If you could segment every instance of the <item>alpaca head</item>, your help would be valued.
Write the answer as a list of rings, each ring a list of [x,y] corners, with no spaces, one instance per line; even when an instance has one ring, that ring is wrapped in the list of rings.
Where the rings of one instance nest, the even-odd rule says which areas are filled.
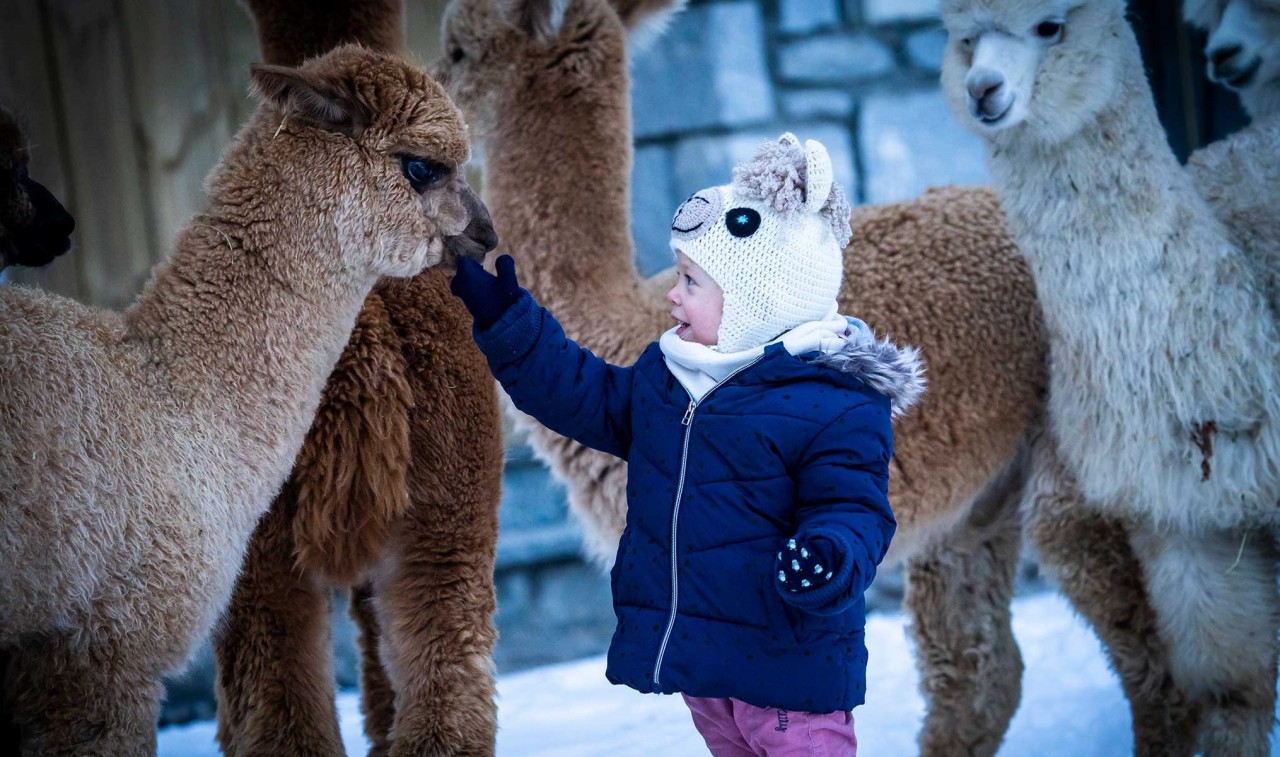
[[[28,147],[23,134],[12,114],[0,107],[0,268],[15,265],[35,267],[45,265],[69,249],[75,221],[53,194],[28,175]]]
[[[1184,16],[1188,22],[1209,32],[1205,53],[1207,58],[1208,74],[1211,79],[1239,93],[1256,117],[1258,100],[1270,94],[1272,110],[1280,110],[1280,0],[1185,0]]]
[[[289,237],[317,240],[316,249],[337,247],[342,269],[371,276],[411,276],[425,268],[463,255],[479,259],[498,243],[487,210],[467,183],[462,169],[470,150],[463,120],[440,86],[421,70],[396,57],[348,44],[298,66],[254,65],[251,74],[252,86],[264,103],[245,149],[229,157],[210,179],[211,194],[243,203],[244,183],[268,176],[273,185],[262,195],[292,204]]]
[[[1123,0],[942,0],[942,15],[948,34],[942,70],[942,86],[949,105],[966,128],[986,138],[1000,142],[1006,133],[1017,132],[1048,142],[1062,141],[1092,121],[1117,91],[1125,59],[1120,45],[1114,43],[1120,29],[1128,33]]]
[[[606,0],[453,0],[446,12],[443,27],[443,55],[430,69],[463,109],[482,140],[494,130],[499,97],[529,98],[528,109],[555,108],[555,103],[532,102],[532,97],[567,97],[583,87],[611,87],[607,66],[615,66],[617,76],[625,76],[625,33],[617,12]],[[621,1],[635,13],[651,19],[653,1],[647,3]],[[502,107],[502,112],[511,113],[514,109]]]

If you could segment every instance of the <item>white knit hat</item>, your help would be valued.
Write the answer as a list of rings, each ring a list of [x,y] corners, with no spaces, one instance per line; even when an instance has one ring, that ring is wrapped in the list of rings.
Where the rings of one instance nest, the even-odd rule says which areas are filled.
[[[850,235],[848,202],[841,186],[835,181],[826,147],[811,139],[802,146],[796,137],[786,132],[775,142],[765,142],[750,161],[735,167],[732,184],[701,190],[682,203],[673,220],[671,246],[701,266],[724,291],[724,308],[715,350],[728,353],[759,346],[795,327],[832,313],[843,278],[842,255]]]

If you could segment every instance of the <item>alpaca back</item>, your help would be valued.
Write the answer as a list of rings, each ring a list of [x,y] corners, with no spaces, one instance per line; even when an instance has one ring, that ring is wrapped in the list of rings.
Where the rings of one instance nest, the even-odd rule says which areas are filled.
[[[1277,210],[1280,206],[1280,114],[1260,120],[1232,135],[1197,151],[1190,156],[1186,168],[1191,174],[1195,187],[1212,209],[1213,213],[1226,227],[1234,245],[1242,251],[1264,290],[1273,318],[1280,318],[1280,214]]]
[[[228,505],[257,493],[236,485],[208,460],[213,451],[230,447],[232,430],[194,408],[178,408],[169,394],[163,367],[138,360],[121,317],[31,289],[11,286],[0,299],[0,374],[0,417],[15,419],[0,426],[0,540],[0,641],[11,642],[23,634],[54,629],[77,629],[110,604],[124,617],[120,603],[165,601],[156,611],[133,614],[131,622],[167,625],[166,638],[187,639],[214,619],[205,607],[219,603],[217,590],[234,572],[244,546],[233,536],[250,528],[255,517]],[[177,555],[222,575],[179,589],[155,566]],[[168,665],[186,658],[185,644],[164,650]],[[40,390],[44,386],[60,387],[59,396],[50,396]]]

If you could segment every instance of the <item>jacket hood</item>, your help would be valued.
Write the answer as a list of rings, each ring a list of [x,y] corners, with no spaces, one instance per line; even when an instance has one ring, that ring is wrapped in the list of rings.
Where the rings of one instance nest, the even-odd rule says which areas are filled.
[[[892,342],[888,337],[878,338],[868,329],[856,329],[843,348],[822,354],[812,362],[817,365],[836,370],[843,374],[860,380],[868,386],[890,399],[893,417],[897,418],[918,402],[926,388],[925,369],[918,348],[902,347]]]

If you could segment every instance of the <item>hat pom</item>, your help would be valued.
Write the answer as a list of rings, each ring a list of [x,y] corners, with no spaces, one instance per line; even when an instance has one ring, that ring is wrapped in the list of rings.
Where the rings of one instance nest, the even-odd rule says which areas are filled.
[[[776,211],[786,213],[804,210],[814,212],[813,205],[808,203],[811,175],[815,180],[812,187],[814,205],[821,201],[819,212],[829,222],[834,238],[841,248],[847,245],[851,234],[849,220],[851,208],[842,186],[834,179],[829,156],[820,143],[810,139],[803,147],[794,135],[785,132],[778,140],[761,143],[752,159],[734,167],[733,187],[740,196],[760,200]]]

